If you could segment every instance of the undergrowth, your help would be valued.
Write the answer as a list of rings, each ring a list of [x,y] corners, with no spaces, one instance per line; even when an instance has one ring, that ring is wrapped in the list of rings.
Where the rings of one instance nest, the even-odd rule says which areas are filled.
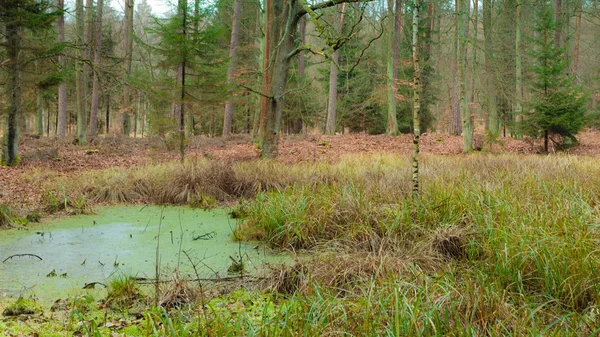
[[[559,156],[474,155],[451,157],[424,156],[421,163],[421,194],[418,200],[410,195],[410,163],[408,159],[390,155],[351,156],[337,163],[316,162],[287,165],[273,161],[230,163],[195,160],[182,165],[172,164],[91,172],[70,181],[58,181],[72,199],[83,196],[95,202],[148,202],[164,204],[197,204],[242,200],[233,214],[246,217],[234,234],[236,240],[260,240],[274,248],[306,252],[294,264],[273,268],[271,275],[260,285],[270,293],[247,293],[255,300],[241,300],[240,306],[227,302],[220,306],[197,305],[189,311],[152,309],[138,327],[141,335],[164,336],[238,336],[242,335],[305,336],[336,335],[375,336],[525,336],[597,336],[600,330],[600,168],[594,158]],[[178,304],[179,298],[173,292],[168,299]],[[185,286],[186,294],[195,294]]]

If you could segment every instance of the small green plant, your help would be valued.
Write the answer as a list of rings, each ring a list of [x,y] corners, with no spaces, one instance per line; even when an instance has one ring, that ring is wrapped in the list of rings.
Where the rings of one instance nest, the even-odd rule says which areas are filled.
[[[42,214],[40,212],[34,211],[29,213],[26,216],[26,220],[29,222],[38,223],[40,222],[42,218]]]
[[[43,311],[42,307],[32,299],[26,299],[21,296],[12,304],[5,308],[3,312],[3,316],[11,316],[30,315],[41,314]]]
[[[9,227],[11,226],[13,222],[10,215],[11,214],[9,208],[8,210],[8,206],[2,205],[0,205],[0,228],[5,227]]]
[[[126,275],[122,275],[112,279],[108,285],[108,294],[104,304],[114,308],[123,307],[130,307],[143,298],[138,285],[133,277]]]

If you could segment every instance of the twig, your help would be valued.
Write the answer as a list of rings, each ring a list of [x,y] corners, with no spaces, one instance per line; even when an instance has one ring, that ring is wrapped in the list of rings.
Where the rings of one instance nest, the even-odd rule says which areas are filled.
[[[8,257],[4,260],[3,261],[2,263],[4,263],[10,259],[14,258],[15,257],[20,257],[29,256],[38,258],[40,260],[44,260],[39,256],[34,254],[30,254],[26,253],[27,254],[15,254]]]
[[[244,275],[242,276],[235,276],[216,278],[200,278],[190,279],[187,281],[194,282],[228,282],[250,278],[257,280],[261,280],[268,279],[264,277]],[[142,277],[135,277],[134,280],[140,284],[146,284],[165,283],[174,282],[171,280],[162,280],[150,279]]]
[[[86,283],[83,287],[82,289],[91,289],[95,288],[95,285],[100,285],[104,287],[105,288],[107,288],[106,284],[99,282],[92,282],[90,283]]]

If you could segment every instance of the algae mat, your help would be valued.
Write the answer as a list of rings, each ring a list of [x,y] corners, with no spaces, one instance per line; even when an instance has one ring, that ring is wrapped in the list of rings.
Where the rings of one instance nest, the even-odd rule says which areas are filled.
[[[214,278],[228,276],[234,261],[241,257],[249,273],[260,270],[265,261],[277,261],[281,257],[270,254],[255,244],[239,243],[231,241],[231,234],[237,223],[222,209],[207,211],[181,207],[135,206],[110,206],[95,209],[98,214],[74,216],[51,220],[24,230],[15,229],[0,231],[0,260],[2,261],[15,254],[35,254],[43,260],[33,256],[15,256],[0,264],[0,301],[21,295],[38,297],[46,305],[55,299],[84,292],[83,286],[93,282],[106,283],[113,277],[125,274],[150,279],[154,278],[158,251],[159,268],[166,273],[177,268],[184,274],[195,278],[192,263],[184,253],[188,254],[198,269],[199,277]]]

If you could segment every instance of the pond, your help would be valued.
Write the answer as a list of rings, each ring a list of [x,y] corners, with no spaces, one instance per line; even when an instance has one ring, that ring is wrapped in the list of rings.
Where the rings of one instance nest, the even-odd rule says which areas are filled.
[[[89,291],[101,296],[104,289],[86,290],[81,289],[87,284],[95,282],[106,284],[111,278],[126,275],[154,280],[157,260],[161,271],[168,273],[177,269],[185,275],[196,279],[195,264],[200,278],[212,278],[227,277],[233,269],[232,265],[242,257],[247,273],[254,273],[264,267],[264,262],[278,262],[282,257],[270,253],[262,246],[256,244],[233,242],[230,235],[237,224],[224,209],[207,211],[182,207],[134,206],[108,206],[95,209],[97,214],[73,216],[50,220],[41,224],[32,226],[28,230],[14,229],[0,231],[0,302],[22,295],[35,297],[46,306],[56,299]],[[16,254],[33,254],[22,256],[9,257]]]

